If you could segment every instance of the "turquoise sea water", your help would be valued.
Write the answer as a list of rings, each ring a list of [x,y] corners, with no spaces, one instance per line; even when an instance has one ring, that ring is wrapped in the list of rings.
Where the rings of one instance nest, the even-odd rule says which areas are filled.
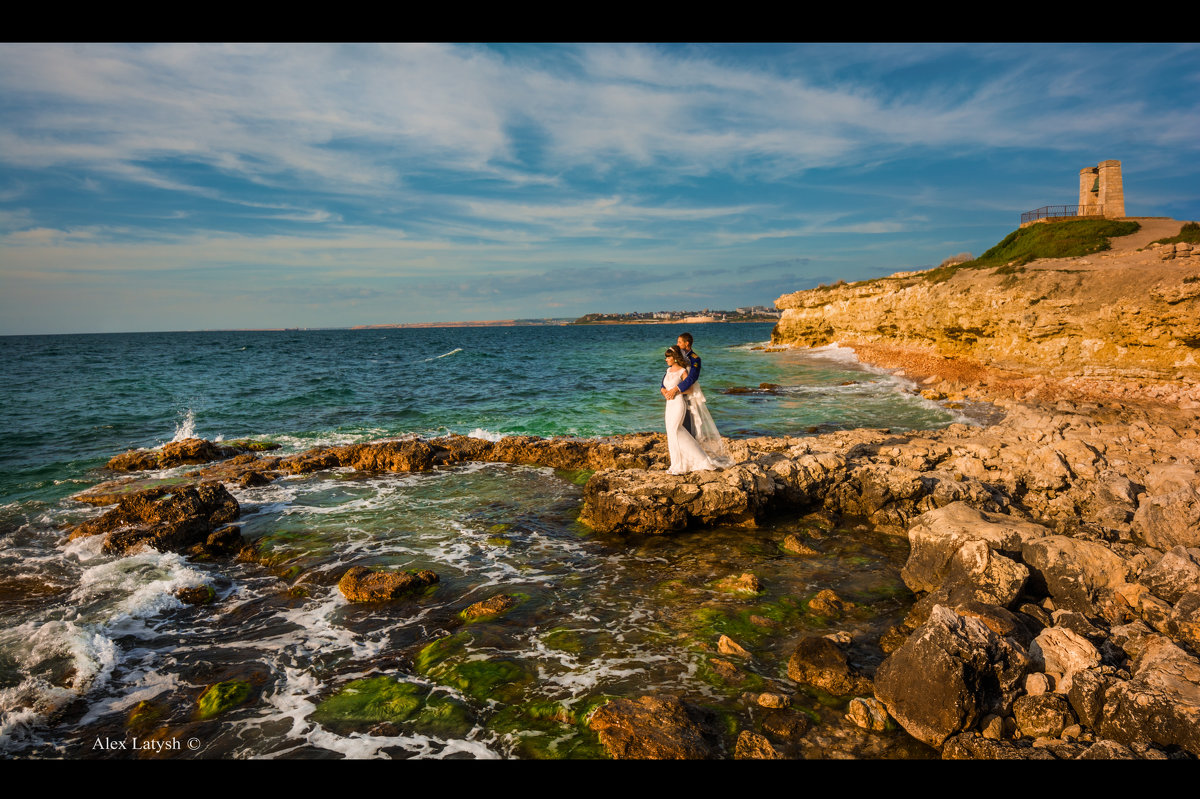
[[[0,752],[19,757],[134,757],[92,745],[99,738],[129,738],[133,729],[167,740],[198,740],[197,748],[158,752],[172,757],[587,757],[597,750],[575,718],[600,697],[669,690],[726,707],[738,693],[706,671],[705,636],[735,630],[760,649],[754,680],[786,680],[786,649],[798,633],[743,630],[746,600],[715,594],[709,583],[740,568],[756,570],[769,588],[750,604],[788,629],[814,623],[800,611],[804,595],[831,586],[875,610],[853,623],[878,627],[903,610],[898,573],[905,547],[867,534],[826,544],[825,559],[804,564],[778,556],[777,543],[791,521],[757,531],[697,531],[670,539],[608,540],[577,524],[581,487],[550,469],[479,464],[413,475],[361,475],[333,472],[282,479],[266,487],[232,489],[242,507],[241,530],[277,555],[277,568],[237,563],[197,563],[156,551],[118,559],[102,554],[92,539],[65,543],[64,529],[103,510],[76,503],[69,496],[109,477],[102,464],[115,453],[194,435],[209,439],[266,438],[292,452],[323,444],[454,432],[494,438],[506,434],[595,436],[662,429],[662,351],[674,341],[675,326],[616,326],[234,332],[0,337],[5,374],[0,408]],[[914,395],[888,376],[857,366],[845,351],[768,351],[770,324],[712,324],[689,326],[704,364],[701,382],[723,435],[742,437],[855,427],[935,428],[953,421],[949,412]],[[436,589],[410,601],[361,608],[343,601],[335,580],[350,563],[404,569],[431,568],[442,577]],[[346,719],[333,712],[385,678],[421,710]],[[220,681],[251,686],[241,705],[210,720],[197,717],[199,694]],[[465,625],[457,615],[467,605],[503,591],[521,597],[520,606],[499,620]],[[201,608],[182,605],[171,592],[188,585],[210,585],[217,601]],[[724,394],[723,389],[778,384],[774,393]],[[131,727],[130,714],[145,711],[154,723]],[[564,708],[556,719],[537,709],[548,703]]]

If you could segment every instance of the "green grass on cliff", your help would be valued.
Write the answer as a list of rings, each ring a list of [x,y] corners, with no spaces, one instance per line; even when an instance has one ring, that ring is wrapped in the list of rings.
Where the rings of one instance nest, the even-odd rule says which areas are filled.
[[[1105,220],[1080,220],[1036,224],[1012,232],[1002,241],[974,260],[937,268],[925,273],[924,278],[931,282],[944,282],[960,269],[975,269],[995,267],[1013,269],[1038,259],[1076,257],[1111,249],[1109,239],[1129,235],[1140,229],[1140,223]]]

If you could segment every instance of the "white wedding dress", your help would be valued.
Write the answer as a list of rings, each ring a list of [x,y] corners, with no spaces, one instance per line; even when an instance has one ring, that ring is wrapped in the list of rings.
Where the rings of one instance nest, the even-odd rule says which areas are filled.
[[[732,465],[732,460],[728,455],[715,424],[707,410],[705,398],[698,384],[694,384],[688,394],[679,394],[666,402],[665,421],[670,459],[669,474],[680,474],[693,471],[718,469]],[[687,373],[673,368],[668,370],[663,382],[664,387],[668,389],[675,388]],[[694,437],[683,425],[686,414],[691,414],[693,429],[698,430],[698,437]]]

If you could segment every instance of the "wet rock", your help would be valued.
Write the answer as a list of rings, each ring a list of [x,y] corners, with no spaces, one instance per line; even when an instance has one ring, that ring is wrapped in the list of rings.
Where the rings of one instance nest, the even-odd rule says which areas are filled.
[[[823,589],[814,596],[808,603],[808,609],[813,613],[820,616],[834,618],[839,618],[848,610],[854,607],[854,603],[845,601],[830,589]]]
[[[261,471],[254,470],[250,470],[241,475],[237,481],[238,485],[242,487],[258,487],[270,484],[274,480]]]
[[[705,759],[713,756],[715,733],[710,716],[699,708],[670,695],[640,697],[636,700],[615,699],[598,708],[588,720],[589,727],[596,733],[611,756],[616,759]]]
[[[74,529],[70,535],[70,539],[99,534],[105,534],[104,552],[114,554],[124,554],[146,544],[160,551],[183,551],[193,545],[205,542],[214,528],[237,518],[240,508],[236,500],[219,482],[209,482],[177,488],[171,493],[165,494],[158,490],[139,492],[122,498],[114,508]]]
[[[814,686],[836,696],[871,694],[872,690],[871,681],[852,666],[843,650],[827,638],[814,637],[801,640],[788,661],[788,676],[797,682]]]
[[[374,571],[364,566],[354,566],[349,569],[338,583],[338,588],[346,599],[352,602],[373,602],[394,599],[438,582],[438,575],[428,569],[414,572],[394,572]]]
[[[246,545],[239,526],[235,525],[224,525],[208,535],[204,542],[194,545],[188,549],[188,554],[195,556],[226,557],[234,555]]]
[[[1150,742],[1164,747],[1177,746],[1195,755],[1200,755],[1200,662],[1163,636],[1148,635],[1136,662],[1136,669],[1130,680],[1118,681],[1107,690],[1097,732],[1101,735],[1131,747],[1138,742]]]
[[[743,658],[750,658],[750,653],[734,640],[725,635],[721,635],[718,641],[717,648],[721,654],[730,655]]]
[[[783,759],[783,757],[774,747],[766,737],[744,729],[739,735],[736,743],[734,757],[739,760],[748,759]]]
[[[713,587],[718,590],[733,593],[755,594],[762,591],[761,582],[757,576],[751,573],[744,573],[740,575],[732,575],[716,582]]]
[[[792,554],[808,557],[816,556],[821,553],[814,549],[798,536],[794,534],[788,534],[785,538],[781,548]]]
[[[878,667],[875,676],[875,697],[884,703],[892,717],[910,734],[932,746],[938,747],[950,736],[971,728],[989,711],[1005,715],[1020,686],[1020,680],[1028,665],[1028,655],[1009,639],[998,636],[979,620],[960,616],[941,606],[936,606],[927,621]]]
[[[880,732],[887,730],[888,717],[887,710],[883,703],[872,697],[856,697],[850,701],[847,710],[846,718],[860,728]]]
[[[761,723],[763,730],[778,740],[785,742],[795,741],[803,736],[809,728],[811,723],[807,716],[788,710],[781,709],[771,711],[764,714]]]
[[[762,693],[757,696],[755,702],[762,707],[776,709],[790,708],[791,702],[790,698],[785,695],[773,693]]]
[[[1045,693],[1038,695],[1028,695],[1017,698],[1013,704],[1013,715],[1017,723],[1018,730],[1022,736],[1030,738],[1040,738],[1045,737],[1058,738],[1067,726],[1074,724],[1077,720],[1066,697],[1056,693]]]
[[[516,606],[519,602],[518,598],[507,594],[500,594],[488,599],[473,604],[462,611],[462,617],[468,621],[472,621],[499,615]]]
[[[201,586],[181,587],[174,592],[174,596],[186,604],[195,605],[201,605],[211,603],[215,597],[215,593],[211,587],[206,585]]]

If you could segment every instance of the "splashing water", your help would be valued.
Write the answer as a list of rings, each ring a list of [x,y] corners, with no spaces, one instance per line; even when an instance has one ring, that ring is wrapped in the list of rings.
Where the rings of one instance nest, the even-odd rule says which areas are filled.
[[[196,437],[194,413],[190,407],[184,415],[182,419],[176,427],[171,443],[179,442]]]

